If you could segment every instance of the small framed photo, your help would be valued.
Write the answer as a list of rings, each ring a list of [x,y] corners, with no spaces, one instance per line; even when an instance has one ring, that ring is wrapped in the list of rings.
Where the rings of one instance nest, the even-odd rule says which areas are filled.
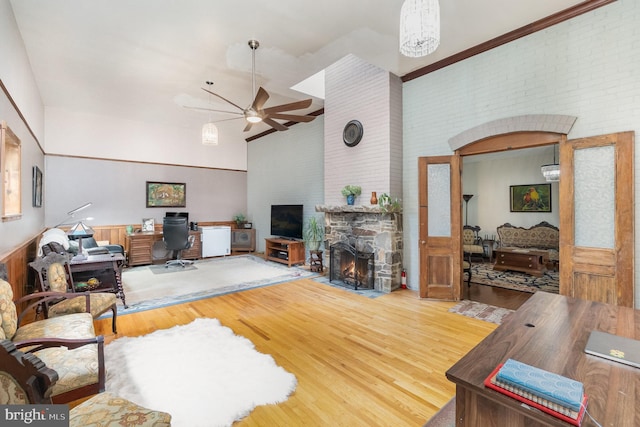
[[[510,200],[511,212],[552,212],[551,201],[551,184],[531,184],[529,185],[514,185],[510,186]]]
[[[252,227],[252,223],[250,222],[246,222],[243,224],[243,228],[247,229],[251,229]]]
[[[141,227],[142,232],[151,232],[155,231],[155,222],[154,218],[143,218],[142,223],[142,229]]]

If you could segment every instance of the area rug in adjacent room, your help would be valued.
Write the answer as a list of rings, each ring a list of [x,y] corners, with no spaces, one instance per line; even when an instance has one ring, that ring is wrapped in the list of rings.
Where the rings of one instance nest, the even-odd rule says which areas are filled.
[[[141,337],[126,337],[117,339],[105,347],[106,390],[146,407],[171,413],[173,427],[204,427],[227,426],[249,414],[257,406],[284,402],[295,389],[297,384],[295,376],[276,364],[271,356],[257,352],[250,340],[234,334],[230,328],[222,326],[217,319],[200,318],[187,325],[157,331]]]
[[[196,261],[193,268],[184,269],[179,266],[168,267],[163,275],[152,272],[159,266],[141,266],[124,270],[122,276],[124,289],[128,308],[118,305],[118,314],[125,314],[209,297],[298,279],[318,275],[305,269],[296,267],[289,268],[284,265],[268,261],[253,255],[234,256],[215,258]]]
[[[469,300],[463,300],[448,310],[450,312],[485,321],[497,324],[501,324],[504,319],[514,311],[512,310],[493,306]]]
[[[512,271],[497,271],[492,269],[492,264],[488,263],[476,263],[472,265],[472,273],[471,282],[484,285],[499,287],[532,293],[539,291],[543,291],[553,293],[559,293],[559,273],[555,271],[547,271],[540,278],[529,274]]]

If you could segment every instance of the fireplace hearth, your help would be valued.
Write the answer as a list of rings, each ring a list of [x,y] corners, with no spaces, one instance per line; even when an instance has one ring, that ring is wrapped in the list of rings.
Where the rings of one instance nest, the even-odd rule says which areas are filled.
[[[330,282],[339,284],[356,290],[361,289],[374,289],[374,271],[375,273],[373,252],[365,252],[359,251],[356,247],[343,242],[339,242],[330,246]]]

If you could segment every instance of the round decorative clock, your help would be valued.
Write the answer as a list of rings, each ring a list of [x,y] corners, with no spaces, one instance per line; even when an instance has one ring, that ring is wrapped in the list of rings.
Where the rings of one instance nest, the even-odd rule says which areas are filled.
[[[361,141],[363,134],[363,127],[361,123],[357,120],[351,120],[345,125],[343,132],[343,140],[345,144],[349,147],[353,147],[357,145]]]

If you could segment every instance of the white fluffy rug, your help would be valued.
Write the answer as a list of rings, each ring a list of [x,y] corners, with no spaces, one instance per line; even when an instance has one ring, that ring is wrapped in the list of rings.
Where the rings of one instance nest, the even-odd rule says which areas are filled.
[[[230,328],[222,326],[218,320],[201,318],[187,325],[157,331],[142,337],[126,337],[117,339],[105,347],[106,383],[107,390],[141,405],[170,413],[174,427],[204,427],[227,426],[247,415],[258,405],[281,403],[295,390],[297,382],[295,376],[277,365],[271,356],[257,352],[250,340],[234,334]]]

